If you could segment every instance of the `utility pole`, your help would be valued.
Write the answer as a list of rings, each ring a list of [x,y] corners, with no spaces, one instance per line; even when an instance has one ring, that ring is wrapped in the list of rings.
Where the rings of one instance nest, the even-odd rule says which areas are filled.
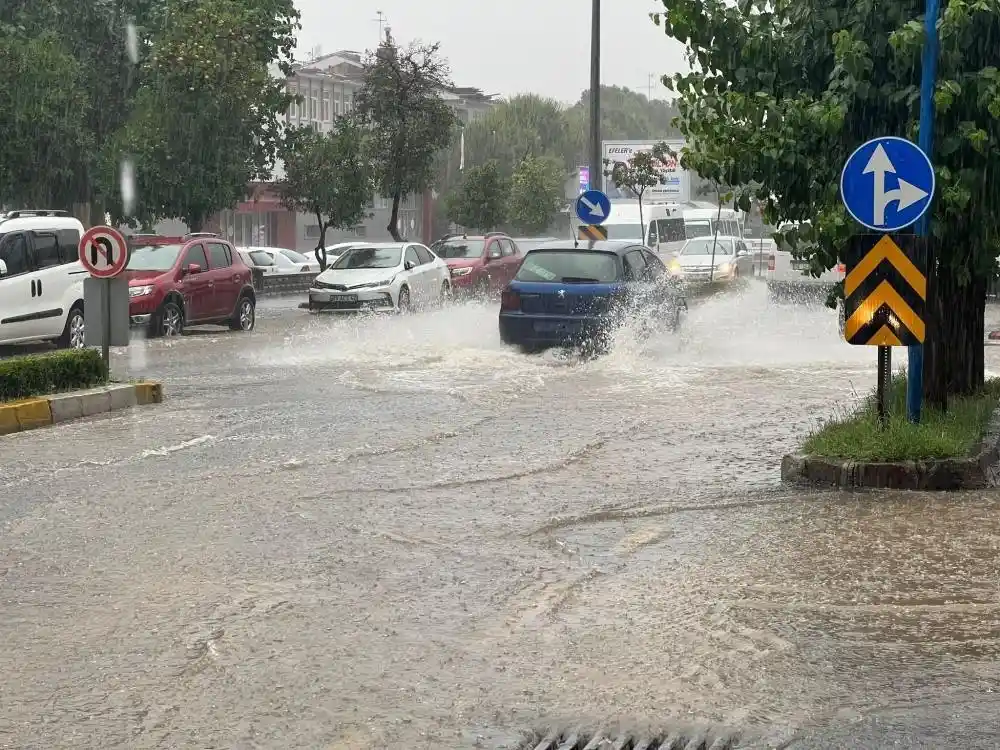
[[[937,25],[940,9],[940,0],[926,0],[925,11],[925,43],[923,49],[919,131],[918,144],[932,163],[933,131],[935,113],[934,102],[934,92],[936,84],[939,40]],[[916,424],[920,422],[923,390],[923,345],[908,346],[907,403],[907,417],[909,422]],[[927,239],[927,266],[929,273],[935,260],[929,233],[932,210],[928,209],[915,226],[916,235]]]
[[[603,189],[603,168],[601,134],[600,85],[600,25],[601,17],[600,0],[592,0],[591,76],[590,87],[590,137],[591,141],[590,166],[590,188],[595,189]]]
[[[387,17],[381,10],[377,10],[377,19],[373,19],[379,24],[379,44],[381,45],[383,38],[383,27],[387,21]]]

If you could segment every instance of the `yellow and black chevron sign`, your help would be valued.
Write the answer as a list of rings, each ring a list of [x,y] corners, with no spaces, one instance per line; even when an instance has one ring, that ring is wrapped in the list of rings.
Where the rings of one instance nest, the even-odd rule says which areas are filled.
[[[598,241],[607,239],[608,235],[608,230],[604,226],[598,225],[582,225],[578,227],[578,238],[581,240]]]
[[[924,343],[925,337],[924,317],[927,291],[926,272],[926,241],[913,235],[885,235],[865,234],[854,237],[844,258],[847,269],[844,285],[845,305],[845,338],[850,344],[873,346],[906,346]]]

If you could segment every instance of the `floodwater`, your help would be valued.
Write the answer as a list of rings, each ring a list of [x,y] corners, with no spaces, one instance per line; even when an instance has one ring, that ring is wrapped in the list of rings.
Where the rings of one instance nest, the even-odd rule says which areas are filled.
[[[996,728],[1000,515],[995,494],[805,492],[779,485],[778,462],[821,420],[846,408],[875,381],[874,352],[841,343],[832,310],[770,306],[762,290],[751,286],[741,296],[723,295],[694,308],[682,335],[641,339],[626,328],[609,356],[587,362],[553,353],[529,357],[499,344],[494,308],[471,304],[400,318],[345,320],[317,318],[276,303],[261,308],[257,332],[247,337],[209,330],[174,341],[137,342],[114,363],[119,376],[162,378],[168,401],[160,406],[5,438],[0,446],[0,572],[3,596],[0,641],[0,748],[453,748],[497,746],[536,726],[614,721],[660,729],[682,721],[727,725],[776,745],[832,733],[831,747],[916,746],[961,711],[983,712],[977,728]]]

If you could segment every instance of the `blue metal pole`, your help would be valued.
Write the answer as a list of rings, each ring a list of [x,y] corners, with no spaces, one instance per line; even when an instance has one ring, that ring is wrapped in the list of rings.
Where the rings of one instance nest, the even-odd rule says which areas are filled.
[[[919,133],[919,146],[933,163],[934,90],[936,85],[939,41],[937,26],[940,9],[940,0],[926,0],[925,13],[925,44],[923,49]],[[908,346],[907,417],[911,423],[919,423],[921,415],[923,382],[923,346]],[[928,237],[932,208],[921,217],[916,226],[916,235],[920,237]],[[928,263],[933,262],[933,258],[928,257]]]

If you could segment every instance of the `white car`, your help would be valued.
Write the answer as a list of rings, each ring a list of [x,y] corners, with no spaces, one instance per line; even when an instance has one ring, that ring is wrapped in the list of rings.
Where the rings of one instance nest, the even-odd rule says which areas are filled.
[[[317,261],[311,261],[304,255],[296,251],[281,248],[259,247],[248,247],[240,249],[242,255],[247,256],[253,261],[253,265],[264,269],[264,273],[269,274],[305,273],[319,270]],[[263,256],[269,257],[272,263],[268,263]]]
[[[839,263],[816,278],[810,274],[808,260],[794,258],[789,249],[781,249],[776,243],[776,248],[767,255],[767,264],[764,276],[767,286],[769,299],[773,302],[789,302],[803,304],[823,304],[834,285],[844,280],[846,269],[844,263]],[[799,225],[793,224],[782,224],[778,231],[783,232]]]
[[[445,301],[451,294],[450,272],[446,263],[422,244],[409,242],[397,243],[368,243],[349,248],[325,271],[318,275],[309,291],[308,310],[316,312],[396,311],[404,312],[415,306]]]
[[[0,345],[53,341],[62,347],[83,348],[85,327],[83,282],[87,274],[79,260],[79,242],[85,230],[81,222],[64,211],[40,210],[19,210],[0,215]]]
[[[742,238],[730,236],[703,236],[687,240],[679,251],[676,258],[672,259],[669,268],[672,275],[681,277],[686,282],[730,282],[742,276],[749,276],[752,272],[752,261],[749,250]]]

